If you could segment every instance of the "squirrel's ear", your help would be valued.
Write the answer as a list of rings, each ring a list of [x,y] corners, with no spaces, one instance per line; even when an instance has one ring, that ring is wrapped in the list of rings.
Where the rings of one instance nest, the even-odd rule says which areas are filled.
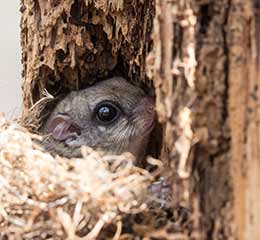
[[[75,134],[80,135],[81,131],[81,128],[76,124],[72,122],[69,116],[63,115],[57,115],[56,117],[52,118],[48,124],[47,125],[47,133],[52,135],[53,138],[57,140],[62,141],[67,139],[72,136],[75,136]]]

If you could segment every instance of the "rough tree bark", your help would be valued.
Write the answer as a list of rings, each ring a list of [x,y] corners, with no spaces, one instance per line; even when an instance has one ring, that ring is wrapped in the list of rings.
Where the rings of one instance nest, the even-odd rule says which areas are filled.
[[[186,207],[191,209],[189,224],[179,231],[182,235],[179,239],[260,239],[260,145],[259,111],[260,51],[260,7],[257,0],[199,0],[195,1],[189,0],[168,1],[162,0],[68,0],[64,1],[54,0],[21,0],[22,19],[21,23],[22,33],[23,89],[24,93],[23,108],[23,117],[27,116],[29,111],[44,95],[44,88],[55,96],[73,89],[80,89],[96,81],[115,75],[120,75],[153,91],[151,79],[155,90],[158,118],[163,130],[162,139],[161,159],[170,170],[166,174],[171,176],[173,188],[173,208]]]

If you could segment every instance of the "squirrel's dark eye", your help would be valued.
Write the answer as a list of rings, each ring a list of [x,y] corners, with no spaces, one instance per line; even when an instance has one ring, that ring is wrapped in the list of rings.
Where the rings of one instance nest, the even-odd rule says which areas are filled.
[[[101,123],[107,124],[112,122],[117,119],[119,112],[117,107],[112,103],[108,102],[103,102],[105,103],[100,103],[97,107],[95,113],[96,111],[96,119]]]

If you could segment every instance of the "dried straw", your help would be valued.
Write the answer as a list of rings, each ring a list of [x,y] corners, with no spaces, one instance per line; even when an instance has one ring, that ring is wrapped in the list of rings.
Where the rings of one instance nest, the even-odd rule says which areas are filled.
[[[119,156],[107,156],[87,148],[82,148],[83,158],[71,159],[63,158],[58,156],[54,157],[45,151],[33,141],[41,137],[30,133],[15,122],[7,122],[4,117],[0,115],[0,185],[1,189],[0,196],[0,238],[15,239],[96,239],[109,225],[114,224],[114,239],[119,239],[122,228],[121,221],[126,214],[134,214],[145,210],[147,191],[152,179],[148,172],[133,165],[131,156],[127,154]]]

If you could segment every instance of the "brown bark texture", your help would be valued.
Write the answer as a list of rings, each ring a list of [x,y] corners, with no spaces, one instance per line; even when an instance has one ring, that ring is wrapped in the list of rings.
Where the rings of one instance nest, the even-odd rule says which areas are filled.
[[[257,0],[177,0],[64,0],[21,0],[22,19],[21,24],[21,36],[23,71],[23,117],[28,120],[29,111],[36,110],[35,118],[43,115],[41,109],[45,109],[46,90],[54,96],[85,87],[94,82],[116,75],[121,75],[136,84],[155,92],[158,120],[162,128],[162,133],[155,137],[162,143],[160,157],[165,167],[165,175],[171,180],[173,193],[172,208],[178,209],[183,208],[189,211],[184,226],[167,239],[260,239],[260,129],[259,125],[260,41],[260,6]],[[34,126],[39,127],[40,119],[34,119]],[[166,234],[158,231],[158,238]]]
[[[62,93],[83,88],[96,81],[104,79],[115,75],[120,75],[126,77],[132,81],[137,83],[149,81],[145,79],[145,61],[147,53],[151,47],[151,43],[150,34],[152,30],[152,24],[154,12],[153,1],[108,1],[76,0],[56,1],[58,0],[44,1],[25,0],[21,2],[22,21],[21,22],[21,36],[23,71],[23,79],[24,77],[23,90],[24,96],[23,101],[24,107],[23,112],[24,117],[28,111],[37,101],[45,96],[45,89],[55,96]]]

